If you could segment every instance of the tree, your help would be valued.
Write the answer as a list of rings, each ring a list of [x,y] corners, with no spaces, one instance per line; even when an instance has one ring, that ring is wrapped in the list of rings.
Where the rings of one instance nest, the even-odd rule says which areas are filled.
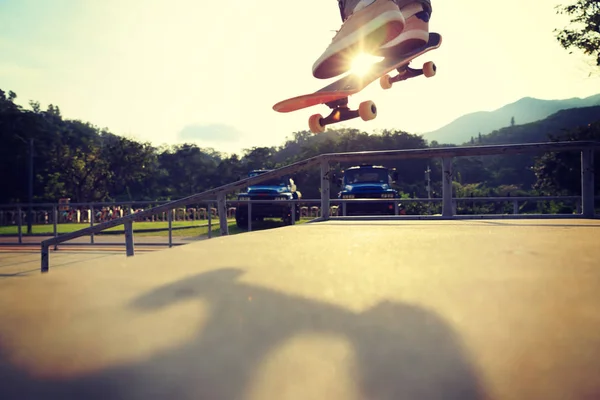
[[[555,29],[557,39],[564,49],[574,48],[578,48],[588,55],[595,57],[596,66],[600,67],[600,0],[577,0],[575,3],[567,6],[557,6],[557,14],[567,14],[571,16],[571,20],[572,28],[565,28],[561,30]]]
[[[270,147],[254,147],[251,149],[245,149],[244,151],[245,153],[241,161],[245,166],[248,171],[252,170],[263,169],[270,169],[274,167],[273,156],[275,149]]]
[[[571,152],[560,152],[548,153],[536,159],[534,167],[534,171],[537,178],[534,188],[546,195],[579,195],[581,192],[581,182],[578,178],[581,172],[581,157],[580,152]],[[552,141],[583,141],[587,140],[596,141],[600,141],[600,121],[579,127],[562,134],[550,137]],[[600,163],[595,163],[595,182],[596,192],[600,187]]]

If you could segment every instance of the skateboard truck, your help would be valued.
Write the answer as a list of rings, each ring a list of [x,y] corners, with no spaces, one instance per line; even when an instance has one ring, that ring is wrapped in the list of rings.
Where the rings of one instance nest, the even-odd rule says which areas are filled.
[[[358,110],[351,110],[348,106],[348,97],[344,97],[324,104],[333,110],[331,112],[326,118],[319,114],[312,115],[309,119],[309,127],[312,133],[321,133],[325,131],[325,126],[359,117],[365,121],[374,119],[377,115],[377,109],[375,103],[372,101],[365,101],[360,104]]]
[[[416,77],[422,75],[428,78],[435,76],[437,68],[433,62],[428,62],[423,65],[423,68],[419,69],[415,69],[411,68],[407,65],[403,67],[397,69],[398,73],[396,76],[392,77],[388,74],[384,75],[380,78],[380,86],[385,90],[390,89],[394,83]]]

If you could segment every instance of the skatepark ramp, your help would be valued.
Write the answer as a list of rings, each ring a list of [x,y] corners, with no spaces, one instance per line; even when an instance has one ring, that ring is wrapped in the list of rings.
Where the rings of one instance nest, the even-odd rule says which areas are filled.
[[[330,182],[331,162],[341,162],[386,161],[404,159],[441,159],[443,171],[442,198],[442,212],[440,216],[422,216],[418,219],[463,219],[467,216],[456,216],[453,209],[452,187],[453,175],[453,159],[459,157],[506,155],[572,151],[581,153],[581,213],[567,216],[571,218],[594,218],[594,151],[600,150],[600,142],[584,141],[570,141],[526,144],[457,147],[375,151],[323,154],[256,176],[244,179],[219,187],[113,220],[46,240],[41,243],[41,272],[49,272],[49,247],[83,236],[94,234],[116,226],[124,225],[127,256],[134,256],[133,225],[134,220],[150,217],[180,207],[216,199],[221,235],[228,235],[228,229],[226,207],[226,195],[265,181],[311,168],[320,168],[321,192],[321,216],[314,221],[325,221],[333,219],[343,219],[347,217],[330,217]],[[385,219],[400,218],[397,216],[390,216]],[[548,217],[540,215],[535,217],[541,218]],[[476,215],[469,218],[482,218]],[[554,214],[551,218],[559,217]]]

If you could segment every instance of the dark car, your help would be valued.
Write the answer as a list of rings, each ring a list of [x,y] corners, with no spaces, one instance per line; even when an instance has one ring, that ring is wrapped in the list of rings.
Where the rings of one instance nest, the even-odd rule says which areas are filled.
[[[297,222],[300,218],[300,205],[297,203],[289,203],[284,200],[296,200],[301,198],[301,194],[297,189],[292,178],[288,176],[279,178],[271,179],[249,187],[246,192],[238,194],[238,200],[242,201],[253,200],[269,200],[272,202],[264,203],[252,203],[251,208],[251,217],[253,221],[261,221],[265,218],[281,218],[285,224],[292,224],[292,212],[295,212],[295,219]],[[248,204],[238,203],[236,210],[236,223],[239,228],[246,229],[248,225]],[[248,175],[248,178],[272,171],[270,170],[252,170]]]
[[[341,190],[338,194],[338,198],[343,199],[382,199],[389,198],[390,202],[346,202],[346,216],[359,215],[395,215],[396,211],[396,206],[400,197],[398,191],[390,187],[397,179],[397,172],[382,166],[369,165],[353,166],[343,171],[343,178],[337,179],[337,184],[341,186]]]

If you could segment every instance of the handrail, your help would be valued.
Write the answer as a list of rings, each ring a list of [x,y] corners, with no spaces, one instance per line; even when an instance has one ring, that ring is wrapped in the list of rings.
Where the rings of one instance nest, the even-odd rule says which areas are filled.
[[[31,203],[31,207],[44,208],[48,208],[61,206],[68,207],[75,207],[96,206],[100,207],[113,206],[143,205],[158,204],[166,204],[175,200],[155,200],[139,201],[141,200],[133,201],[120,201],[109,201],[87,202],[72,202],[63,204],[55,203]],[[15,203],[11,204],[0,204],[0,209],[14,208],[19,207],[23,208],[29,206],[30,203]]]
[[[354,152],[340,153],[327,153],[322,155],[322,157],[331,161],[350,161],[354,162],[366,159],[372,160],[430,158],[441,158],[516,154],[543,152],[553,152],[572,151],[592,149],[600,149],[600,142],[594,141],[563,141],[561,142],[550,142],[519,144],[475,146],[449,147],[440,148],[408,149]]]
[[[224,195],[230,192],[287,174],[291,174],[300,170],[307,168],[321,162],[321,156],[316,156],[281,168],[252,177],[247,178],[213,189],[170,202],[166,204],[122,217],[93,226],[45,240],[41,242],[41,268],[42,272],[47,272],[49,268],[49,246],[54,245],[83,236],[89,235],[110,228],[121,225],[125,225],[126,246],[128,255],[133,255],[133,235],[132,224],[134,220],[147,217],[176,208],[204,200],[212,197],[217,196],[219,204],[224,207],[225,202]],[[226,214],[225,216],[221,209],[218,213],[220,220],[221,230],[227,229]]]
[[[183,206],[211,198],[227,192],[236,190],[259,183],[262,181],[278,177],[287,173],[295,172],[300,167],[306,167],[316,163],[318,156],[301,162],[298,162],[286,167],[259,175],[259,176],[248,178],[229,184],[167,203],[153,208],[105,222],[83,229],[58,236],[42,242],[42,245],[53,245],[101,231],[110,228],[121,225],[127,222],[132,222],[136,219],[148,217],[162,212],[166,212],[179,206]]]

